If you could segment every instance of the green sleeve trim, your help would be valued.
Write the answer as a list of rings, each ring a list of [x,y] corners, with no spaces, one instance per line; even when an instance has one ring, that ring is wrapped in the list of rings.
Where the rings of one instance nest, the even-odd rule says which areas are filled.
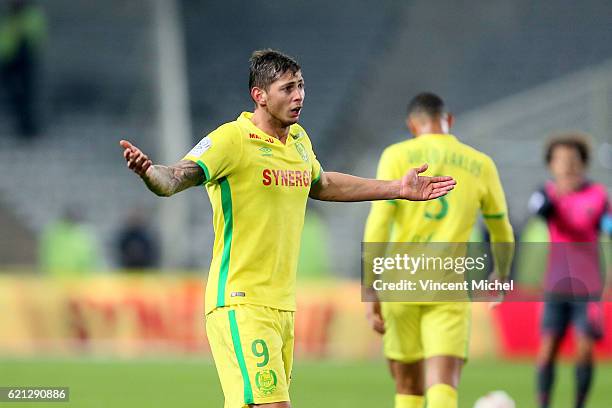
[[[395,200],[386,200],[387,203],[393,205],[397,206],[398,204],[399,203]]]
[[[217,307],[221,307],[225,306],[225,293],[229,270],[231,249],[233,234],[233,217],[231,191],[229,183],[226,177],[222,177],[219,181],[221,192],[222,207],[224,219],[223,242],[223,250],[221,259],[217,292]]]
[[[248,373],[243,352],[237,323],[235,315],[235,310],[230,310],[228,314],[231,334],[234,349],[243,379],[244,393],[244,404],[246,405],[253,404],[254,402],[252,389]]]
[[[319,174],[316,178],[312,180],[311,185],[311,186],[317,183],[320,179],[323,172],[323,170],[321,167]]]
[[[507,213],[503,212],[502,213],[492,214],[483,214],[483,218],[488,219],[501,219],[505,217]]]
[[[210,181],[210,173],[207,167],[201,160],[197,160],[196,162],[203,170],[206,178],[205,183],[209,181]]]

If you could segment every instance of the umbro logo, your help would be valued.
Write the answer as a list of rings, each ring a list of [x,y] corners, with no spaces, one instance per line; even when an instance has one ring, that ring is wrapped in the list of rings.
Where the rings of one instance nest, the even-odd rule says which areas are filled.
[[[272,156],[272,149],[269,147],[260,147],[259,150],[261,152],[261,156]]]

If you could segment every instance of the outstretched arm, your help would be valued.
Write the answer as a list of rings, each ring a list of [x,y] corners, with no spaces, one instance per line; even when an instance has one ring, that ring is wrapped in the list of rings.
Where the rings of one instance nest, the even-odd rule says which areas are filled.
[[[421,201],[434,199],[444,195],[454,188],[456,181],[450,177],[445,176],[439,177],[418,176],[427,169],[429,165],[425,164],[418,168],[412,169],[400,180],[385,181],[385,180],[366,179],[346,174],[333,172],[323,172],[319,181],[311,187],[310,194],[311,198],[324,201],[342,201],[346,202],[403,199],[414,201]]]
[[[127,163],[127,167],[140,176],[151,191],[159,196],[168,197],[193,186],[199,185],[205,182],[205,176],[203,170],[194,162],[187,160],[183,160],[171,166],[157,165],[153,165],[152,161],[138,148],[125,140],[121,140],[120,145],[124,150],[123,154]]]

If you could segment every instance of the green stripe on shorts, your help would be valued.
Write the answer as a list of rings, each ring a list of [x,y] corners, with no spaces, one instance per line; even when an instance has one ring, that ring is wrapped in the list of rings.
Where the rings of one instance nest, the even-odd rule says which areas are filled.
[[[254,404],[252,389],[241,345],[240,337],[238,328],[235,316],[235,310],[230,310],[228,315],[229,317],[230,328],[234,349],[242,375],[243,379],[244,389],[244,404]]]

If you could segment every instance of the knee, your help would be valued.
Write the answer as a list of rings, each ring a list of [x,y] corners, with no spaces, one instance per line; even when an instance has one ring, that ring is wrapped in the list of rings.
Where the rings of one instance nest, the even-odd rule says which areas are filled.
[[[581,341],[580,340],[578,345],[577,360],[578,364],[587,364],[592,362],[593,351],[593,347],[591,339],[585,339]]]
[[[444,384],[454,388],[458,386],[464,361],[463,359],[457,357],[445,356],[439,356],[435,357],[432,357],[427,360],[426,381],[426,387],[429,388],[437,384]]]
[[[421,378],[414,378],[410,376],[400,375],[396,375],[395,378],[396,387],[396,391],[398,394],[415,395],[424,395],[424,387],[423,382]]]
[[[551,339],[548,341],[544,341],[540,347],[540,350],[538,354],[538,362],[540,365],[552,363],[556,357],[558,346],[559,341],[556,339]]]
[[[553,363],[555,359],[555,354],[552,350],[548,349],[541,349],[538,356],[538,361],[537,361],[539,365],[545,365]]]

